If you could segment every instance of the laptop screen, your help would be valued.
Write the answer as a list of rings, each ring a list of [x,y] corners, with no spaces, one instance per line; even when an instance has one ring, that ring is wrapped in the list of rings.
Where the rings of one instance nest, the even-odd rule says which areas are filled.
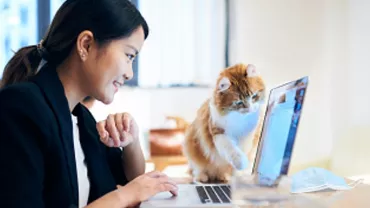
[[[294,143],[301,112],[305,93],[307,88],[308,81],[308,77],[304,77],[304,78],[282,85],[271,90],[268,101],[268,105],[266,111],[259,145],[256,158],[256,164],[254,172],[257,172],[258,174],[271,179],[275,179],[282,175],[287,175]]]

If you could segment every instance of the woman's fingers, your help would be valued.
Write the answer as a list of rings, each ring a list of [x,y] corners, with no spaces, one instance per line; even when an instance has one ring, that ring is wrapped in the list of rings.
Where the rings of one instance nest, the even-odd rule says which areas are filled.
[[[163,176],[167,176],[167,175],[159,171],[152,171],[148,173],[147,174],[147,175],[153,178],[157,178]]]
[[[173,181],[165,174],[161,172],[157,171],[153,171],[146,174],[151,177],[155,180],[156,180],[156,191],[159,192],[163,192],[168,191],[172,193],[172,194],[176,196],[178,193],[178,191],[177,184]]]
[[[108,143],[109,135],[105,128],[106,124],[106,121],[101,121],[99,122],[98,122],[96,126],[97,128],[97,130],[99,134],[101,141],[106,144]]]
[[[125,146],[129,144],[131,142],[128,134],[125,130],[125,125],[124,114],[120,113],[115,115],[115,121],[116,127],[119,133],[120,139],[120,146]]]
[[[168,176],[164,175],[166,176],[162,176],[158,178],[158,182],[161,184],[167,183],[171,184],[175,186],[177,186],[175,182],[171,180]]]
[[[172,184],[172,185],[177,187],[177,183],[172,180],[165,174],[161,172],[157,171],[152,171],[154,172],[149,172],[148,175],[152,177],[157,179],[158,184],[166,184],[164,183]]]
[[[123,116],[123,130],[127,132],[131,131],[130,130],[131,122],[131,118],[130,114],[126,113],[124,113]]]
[[[123,141],[123,128],[124,130],[123,123],[123,115],[119,113],[120,114],[116,114],[114,117],[115,123],[115,125],[120,136],[120,140]]]
[[[178,196],[178,188],[176,187],[175,189],[171,190],[170,189],[170,193],[174,196]]]
[[[177,196],[178,194],[178,189],[174,190],[170,190],[170,192],[172,195]]]
[[[128,133],[124,131],[123,133],[122,131],[122,135],[121,144],[119,144],[123,147],[124,147],[131,143],[133,140],[132,136]]]
[[[106,120],[98,122],[96,126],[99,133],[100,139],[104,144],[110,147],[124,147],[132,143],[137,137],[137,133],[135,125],[136,124],[133,118],[127,113],[118,113],[116,114],[110,114]]]
[[[157,186],[158,190],[156,191],[163,192],[168,191],[172,193],[172,194],[176,196],[178,193],[178,191],[177,184],[173,181],[166,175],[162,173],[162,175],[161,176],[159,172],[158,177],[158,184]]]
[[[117,129],[115,122],[114,115],[109,115],[106,121],[106,129],[108,132],[110,136],[113,140],[114,146],[118,147],[120,144],[120,136]]]
[[[178,190],[177,186],[174,185],[170,183],[163,183],[158,186],[157,187],[157,192],[165,192],[167,191],[176,196],[177,196],[178,192]]]

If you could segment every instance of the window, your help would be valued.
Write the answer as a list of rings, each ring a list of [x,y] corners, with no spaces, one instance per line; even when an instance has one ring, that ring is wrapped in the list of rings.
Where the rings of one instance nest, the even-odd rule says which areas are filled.
[[[64,2],[66,0],[50,0],[50,20],[52,20],[55,14],[60,7]]]
[[[150,29],[150,33],[138,58],[138,65],[139,69],[138,80],[139,86],[144,87],[163,87],[180,86],[203,85],[213,84],[217,76],[219,71],[225,67],[226,35],[226,12],[224,0],[155,0],[139,0],[138,6],[142,14],[147,21]]]
[[[37,30],[34,29],[37,28],[37,0],[20,0],[16,1],[6,0],[0,0],[0,17],[1,21],[0,26],[0,80],[2,77],[3,70],[6,64],[17,50],[22,47],[32,44],[36,44],[37,40]]]

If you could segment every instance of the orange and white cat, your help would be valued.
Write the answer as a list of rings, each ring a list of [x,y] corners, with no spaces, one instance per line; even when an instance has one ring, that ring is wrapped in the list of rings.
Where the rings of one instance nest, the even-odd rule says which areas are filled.
[[[219,75],[216,86],[211,97],[205,101],[198,111],[195,120],[189,125],[187,129],[183,146],[183,154],[187,157],[191,173],[195,181],[203,182],[220,181],[226,181],[234,169],[242,170],[248,167],[248,158],[246,153],[242,150],[241,145],[251,134],[257,127],[261,117],[261,109],[265,96],[265,85],[262,79],[258,74],[254,65],[237,64],[223,70]],[[253,141],[254,145],[259,142]]]

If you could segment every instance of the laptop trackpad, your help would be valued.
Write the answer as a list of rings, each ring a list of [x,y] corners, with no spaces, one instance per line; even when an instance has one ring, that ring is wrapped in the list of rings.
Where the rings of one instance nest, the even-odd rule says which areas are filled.
[[[143,202],[141,207],[180,207],[178,206],[185,207],[191,207],[195,205],[200,205],[202,204],[196,190],[194,185],[187,185],[183,184],[178,186],[179,187],[178,196],[174,196],[169,192],[163,192],[156,195],[151,198],[147,201]]]

